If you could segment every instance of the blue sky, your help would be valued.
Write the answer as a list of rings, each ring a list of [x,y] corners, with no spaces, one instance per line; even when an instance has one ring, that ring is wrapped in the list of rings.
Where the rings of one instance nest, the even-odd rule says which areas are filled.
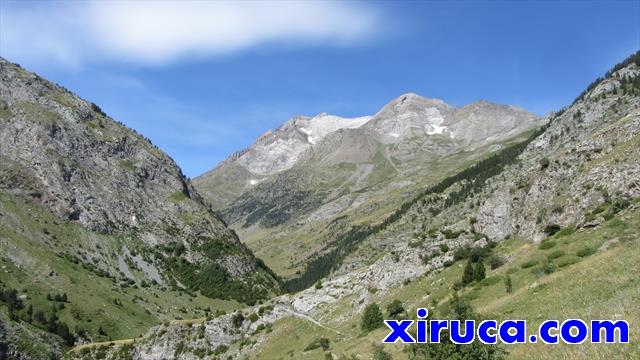
[[[279,125],[293,115],[313,115],[323,112],[344,116],[370,115],[399,94],[410,92],[442,99],[457,106],[481,99],[517,105],[541,115],[567,104],[595,78],[640,47],[640,1],[631,1],[429,2],[282,2],[272,3],[174,2],[5,2],[0,2],[0,55],[41,75],[100,105],[108,114],[140,132],[176,159],[187,175],[194,177],[212,168],[232,152],[248,146],[263,132]]]

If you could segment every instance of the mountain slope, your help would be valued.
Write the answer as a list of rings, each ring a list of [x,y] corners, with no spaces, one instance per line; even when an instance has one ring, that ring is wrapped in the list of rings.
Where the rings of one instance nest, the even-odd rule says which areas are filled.
[[[410,93],[393,100],[373,116],[354,119],[343,119],[323,114],[313,118],[301,117],[293,118],[275,131],[269,131],[247,150],[233,155],[213,170],[193,180],[197,186],[206,196],[223,193],[234,201],[218,211],[225,221],[238,232],[242,240],[282,276],[290,276],[301,270],[307,262],[317,254],[326,251],[353,224],[374,222],[398,206],[424,186],[434,183],[505,146],[524,139],[541,122],[535,116],[513,106],[497,105],[482,101],[460,107],[452,107],[440,100],[426,98]],[[264,173],[265,164],[277,164]],[[282,148],[295,149],[294,153],[281,152]],[[283,146],[291,143],[299,144],[295,147]]]
[[[172,351],[185,359],[217,357],[270,359],[290,357],[304,359],[371,357],[380,351],[375,347],[388,331],[383,327],[364,333],[359,327],[365,305],[377,303],[384,309],[397,299],[410,317],[418,307],[427,307],[436,319],[449,319],[453,314],[452,304],[459,301],[472,305],[482,319],[526,319],[532,332],[543,319],[626,319],[633,330],[640,326],[638,268],[640,261],[640,145],[640,52],[636,52],[591,85],[570,106],[550,115],[545,125],[525,140],[499,151],[434,184],[426,186],[388,215],[369,225],[341,234],[350,251],[324,254],[324,269],[307,267],[304,273],[318,285],[272,299],[262,306],[243,309],[244,321],[237,315],[225,315],[211,319],[193,320],[198,326],[175,324],[154,328],[141,339],[126,346],[101,348],[110,354],[126,350],[133,359],[158,359]],[[630,344],[600,344],[560,345],[528,344],[504,347],[510,359],[637,358],[639,335],[631,330]],[[424,359],[424,347],[390,343],[383,348],[396,359]],[[485,268],[485,277],[463,283],[466,264]],[[97,348],[71,354],[84,359],[101,350]]]
[[[0,278],[8,293],[17,288],[20,302],[9,295],[8,317],[27,316],[22,308],[28,305],[49,314],[44,293],[68,293],[76,302],[87,300],[74,295],[85,293],[78,287],[96,276],[102,278],[90,286],[91,290],[104,296],[98,304],[111,303],[120,290],[129,286],[201,293],[212,298],[231,299],[251,303],[277,290],[277,282],[270,271],[253,255],[209,208],[172,159],[135,132],[112,120],[98,107],[15,65],[0,58],[0,225],[3,271]],[[66,334],[63,326],[34,319],[29,317],[35,328],[29,331],[37,333],[39,326],[58,334],[70,342],[74,336],[92,338],[99,335],[98,326],[116,328],[111,324],[93,324],[81,334]],[[56,309],[51,316],[61,316],[68,311],[83,312],[88,304],[71,304],[68,310]],[[160,320],[142,306],[137,310],[144,323]],[[85,322],[72,316],[65,323],[86,326]],[[141,291],[134,296],[148,300],[152,294]],[[39,278],[28,291],[24,285]]]

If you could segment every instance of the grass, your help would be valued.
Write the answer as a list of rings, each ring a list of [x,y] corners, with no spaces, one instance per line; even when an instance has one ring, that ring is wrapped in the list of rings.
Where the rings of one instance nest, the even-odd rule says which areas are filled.
[[[179,203],[185,201],[189,199],[187,195],[180,191],[177,191],[168,196],[168,200],[174,203]]]
[[[616,358],[625,359],[638,358],[640,335],[633,330],[640,326],[640,261],[640,209],[623,211],[597,228],[576,231],[563,236],[551,250],[541,250],[538,245],[517,239],[505,240],[493,250],[499,256],[509,255],[509,262],[496,270],[488,270],[486,279],[459,292],[460,297],[469,301],[482,318],[527,320],[531,334],[544,319],[580,318],[588,321],[594,319],[626,319],[631,325],[631,344],[604,345],[600,344],[560,345],[529,344],[506,346],[509,359],[541,359]],[[252,346],[252,359],[324,359],[329,353],[336,357],[355,354],[368,359],[373,353],[373,344],[378,344],[388,331],[384,327],[363,335],[360,329],[360,304],[354,295],[319,309],[317,321],[325,326],[319,326],[303,318],[287,317],[274,323],[271,331],[253,335],[231,346],[232,351],[244,346]],[[446,314],[453,294],[452,285],[461,278],[464,261],[459,261],[444,270],[417,278],[405,285],[396,286],[385,293],[379,291],[367,295],[384,309],[393,299],[400,299],[412,319],[417,307],[427,307],[431,312],[439,315]],[[383,348],[396,359],[406,359],[403,344],[389,344]],[[321,347],[304,351],[317,338],[329,338],[329,349],[325,351]],[[589,257],[572,255],[584,248],[597,249]],[[513,292],[507,294],[503,280],[508,274],[512,280]],[[532,271],[549,264],[555,266],[555,272]],[[179,321],[186,324],[201,323],[200,319]],[[523,264],[535,264],[523,269]]]
[[[136,166],[134,162],[130,160],[121,160],[119,164],[121,168],[122,168],[129,171],[134,171],[136,168]]]
[[[122,253],[122,244],[127,244],[130,249],[135,249],[136,240],[94,233],[72,223],[61,221],[37,202],[0,193],[0,212],[5,215],[0,218],[0,280],[4,286],[17,289],[21,295],[26,296],[25,303],[33,306],[34,311],[41,310],[48,314],[55,302],[45,300],[47,294],[68,293],[69,301],[63,310],[58,311],[59,318],[72,328],[82,328],[99,341],[137,337],[143,334],[151,327],[170,319],[204,317],[204,309],[231,311],[242,306],[236,302],[212,299],[196,294],[191,295],[154,286],[145,287],[139,286],[146,276],[140,271],[130,268],[136,280],[132,286],[121,287],[121,282],[102,276],[72,259],[85,256],[87,263],[95,264],[95,268],[110,266],[117,269],[117,255]],[[102,337],[97,334],[100,327],[108,334]]]
[[[482,317],[499,319],[527,319],[530,333],[545,319],[581,318],[587,321],[593,319],[627,319],[631,325],[631,344],[605,345],[592,344],[551,346],[542,344],[529,344],[506,346],[510,359],[563,359],[596,358],[630,359],[640,357],[640,334],[633,330],[640,327],[640,262],[640,209],[624,211],[597,228],[585,230],[576,230],[554,237],[555,246],[550,250],[540,249],[538,245],[517,239],[505,240],[494,251],[501,256],[511,255],[507,264],[495,270],[488,270],[486,279],[474,286],[462,290],[459,296],[468,300]],[[363,336],[359,328],[360,315],[356,299],[353,295],[320,309],[318,321],[340,333],[329,331],[302,319],[288,318],[274,324],[272,333],[258,343],[257,359],[323,359],[325,355],[320,349],[304,352],[304,348],[317,337],[330,338],[330,352],[336,356],[358,354],[364,359],[372,356],[372,344],[378,344],[388,331],[381,328]],[[453,293],[452,284],[460,279],[465,261],[459,261],[442,271],[418,278],[406,285],[396,287],[384,294],[378,293],[368,295],[383,308],[394,299],[401,299],[410,317],[414,317],[416,307],[426,307],[437,314],[445,314],[448,310],[448,303]],[[406,359],[403,344],[385,345],[385,351],[391,353],[394,359]],[[513,293],[507,294],[503,280],[509,274],[513,284]],[[581,257],[573,255],[585,248],[591,249],[591,256]],[[556,269],[551,274],[536,270],[550,264]],[[613,240],[618,241],[604,250],[599,250],[603,244]],[[280,340],[286,336],[287,341]]]

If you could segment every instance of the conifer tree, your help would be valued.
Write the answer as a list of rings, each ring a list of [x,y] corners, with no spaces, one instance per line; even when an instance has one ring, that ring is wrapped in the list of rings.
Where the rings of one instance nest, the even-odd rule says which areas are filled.
[[[469,260],[465,266],[464,271],[463,269],[462,283],[463,285],[467,285],[474,281],[475,275],[475,273],[472,262]]]
[[[479,281],[483,280],[486,276],[486,270],[484,265],[482,261],[479,261],[476,265],[475,269],[474,270],[474,277],[475,281]]]

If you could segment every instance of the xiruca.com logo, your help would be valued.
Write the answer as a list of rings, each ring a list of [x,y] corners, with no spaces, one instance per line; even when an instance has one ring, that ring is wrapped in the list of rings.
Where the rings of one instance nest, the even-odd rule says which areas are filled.
[[[593,343],[629,343],[629,323],[624,320],[593,320],[588,323],[580,319],[568,319],[561,322],[557,320],[547,320],[541,323],[536,334],[527,334],[527,320],[505,320],[499,323],[495,320],[484,320],[478,323],[474,320],[441,320],[427,319],[429,311],[425,308],[418,308],[417,313],[418,320],[384,320],[385,323],[390,330],[389,334],[383,339],[382,343],[440,343],[442,332],[448,333],[449,339],[456,344],[469,344],[475,341],[479,341],[485,344],[496,344],[500,342],[504,344],[536,343],[540,341],[546,344],[557,344],[561,341],[567,344],[580,344],[586,341]],[[411,330],[414,323],[415,329]]]

